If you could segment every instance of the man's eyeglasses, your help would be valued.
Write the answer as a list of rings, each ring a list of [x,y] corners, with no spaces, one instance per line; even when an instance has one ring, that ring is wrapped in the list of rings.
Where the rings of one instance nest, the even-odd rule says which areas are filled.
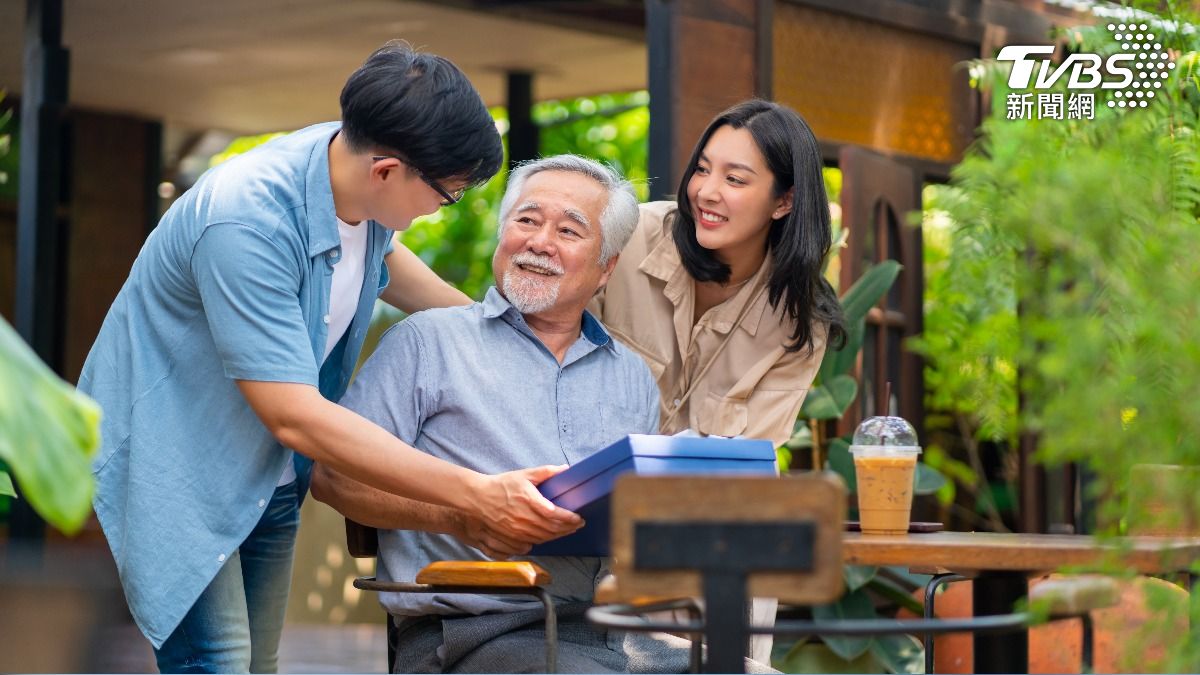
[[[465,193],[466,187],[461,188],[453,192],[448,191],[438,182],[426,175],[426,174],[403,157],[395,155],[380,155],[370,157],[375,162],[386,159],[396,159],[410,167],[416,173],[419,178],[442,197],[441,205],[451,205],[460,201]]]

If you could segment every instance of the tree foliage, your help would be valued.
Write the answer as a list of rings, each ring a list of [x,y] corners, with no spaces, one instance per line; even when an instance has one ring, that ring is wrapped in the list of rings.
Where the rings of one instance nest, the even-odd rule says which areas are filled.
[[[1200,144],[1197,138],[1200,96],[1196,30],[1167,3],[1164,17],[1128,9],[1094,27],[1069,30],[1061,36],[1072,51],[1107,55],[1125,50],[1106,29],[1108,22],[1143,22],[1172,55],[1174,66],[1147,108],[1109,108],[1105,92],[1097,90],[1095,120],[1008,120],[1003,109],[1005,71],[985,62],[973,70],[998,107],[984,124],[979,141],[953,173],[952,185],[937,192],[925,227],[935,224],[929,261],[925,334],[916,344],[928,360],[926,379],[932,406],[956,416],[971,439],[1014,442],[1023,431],[1037,435],[1039,460],[1049,463],[1079,462],[1096,477],[1088,492],[1098,499],[1097,523],[1102,532],[1118,532],[1151,516],[1131,494],[1132,466],[1141,463],[1200,465],[1200,417],[1195,413],[1200,384],[1200,306],[1200,267],[1187,258],[1200,248]],[[1188,489],[1176,491],[1162,508],[1177,513],[1196,513],[1200,485],[1192,478]],[[1183,644],[1177,658],[1194,657]]]

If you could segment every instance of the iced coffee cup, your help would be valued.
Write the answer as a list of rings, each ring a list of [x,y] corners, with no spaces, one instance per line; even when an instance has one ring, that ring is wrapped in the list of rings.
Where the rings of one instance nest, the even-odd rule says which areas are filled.
[[[856,432],[850,450],[854,459],[861,530],[865,534],[903,534],[908,531],[912,503],[914,476],[918,456],[921,452],[914,430],[908,422],[898,417],[873,417],[863,422]]]

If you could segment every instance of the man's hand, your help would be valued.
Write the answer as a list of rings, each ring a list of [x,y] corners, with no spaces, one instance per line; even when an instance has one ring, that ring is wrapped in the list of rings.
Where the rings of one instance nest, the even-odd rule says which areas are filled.
[[[463,543],[480,551],[489,557],[496,560],[504,560],[514,556],[526,555],[530,550],[533,543],[511,539],[492,529],[487,522],[465,512],[455,511],[455,528],[453,535]]]
[[[573,533],[583,526],[583,521],[577,514],[557,507],[538,492],[535,486],[566,468],[562,466],[542,466],[494,475],[480,475],[471,511],[466,514],[459,539],[493,557],[505,557],[526,553],[530,546]]]

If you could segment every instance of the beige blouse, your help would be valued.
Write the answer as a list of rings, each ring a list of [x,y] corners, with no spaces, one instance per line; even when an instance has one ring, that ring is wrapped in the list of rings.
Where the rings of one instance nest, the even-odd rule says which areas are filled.
[[[695,287],[675,248],[665,217],[676,209],[674,201],[642,204],[640,224],[622,254],[607,286],[588,307],[608,328],[612,335],[644,358],[659,385],[661,433],[672,434],[690,427],[707,435],[740,436],[769,439],[779,446],[791,436],[796,416],[815,376],[825,350],[824,329],[817,329],[814,350],[784,351],[794,323],[769,305],[766,286],[771,259],[733,297],[709,310],[693,325]]]

